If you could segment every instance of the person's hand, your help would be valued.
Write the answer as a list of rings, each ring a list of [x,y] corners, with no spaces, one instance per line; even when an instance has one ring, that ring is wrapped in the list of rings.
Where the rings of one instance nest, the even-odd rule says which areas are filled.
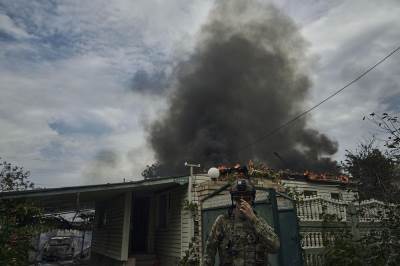
[[[241,198],[240,206],[240,210],[246,217],[252,221],[255,221],[253,220],[257,218],[256,217],[252,207],[251,206],[248,202],[242,199]]]

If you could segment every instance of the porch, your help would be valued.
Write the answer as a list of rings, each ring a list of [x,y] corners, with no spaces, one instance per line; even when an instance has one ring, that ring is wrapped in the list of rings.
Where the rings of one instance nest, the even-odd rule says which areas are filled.
[[[28,191],[18,191],[2,193],[0,198],[26,198],[35,202],[43,208],[46,213],[75,212],[85,209],[95,209],[95,217],[92,230],[91,257],[90,265],[124,266],[129,265],[176,265],[188,246],[189,239],[188,230],[188,213],[182,210],[182,204],[187,198],[187,189],[188,177],[173,177],[112,184],[32,190]]]
[[[96,202],[96,215],[94,226],[92,245],[92,265],[137,265],[141,266],[154,265],[176,265],[187,247],[185,245],[188,241],[188,220],[182,208],[183,203],[187,198],[187,185],[175,185],[161,188],[157,186],[152,188],[126,192],[113,198],[102,201]]]

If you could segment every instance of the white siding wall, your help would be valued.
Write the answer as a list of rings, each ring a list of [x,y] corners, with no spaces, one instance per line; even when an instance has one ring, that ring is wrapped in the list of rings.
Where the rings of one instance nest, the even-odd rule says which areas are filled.
[[[190,235],[191,227],[190,223],[192,222],[190,211],[182,209],[181,207],[181,253],[181,257],[183,257],[185,253],[185,251],[189,249]],[[182,195],[182,200],[181,198],[182,206],[183,206],[184,201],[187,200],[188,194],[186,189]]]
[[[182,208],[181,217],[181,256],[184,256],[186,251],[189,249],[189,243],[191,242],[192,234],[194,234],[194,223],[190,211],[184,210]],[[199,199],[218,188],[220,185],[212,186],[212,188],[207,187],[203,187],[203,185],[210,183],[210,177],[206,175],[198,175],[194,177],[195,179],[195,187],[192,191],[192,202],[199,205]],[[200,238],[202,234],[201,229],[201,211],[199,207],[198,217],[199,221],[198,225],[199,227],[198,229]],[[182,196],[182,203],[188,199],[187,188]],[[201,247],[201,240],[200,242],[200,249]]]
[[[181,229],[182,222],[181,213],[184,196],[185,198],[187,186],[183,186],[173,190],[169,190],[156,195],[157,201],[157,210],[159,207],[159,197],[163,194],[167,194],[167,224],[166,228],[159,228],[158,223],[159,216],[157,219],[157,228],[155,232],[155,250],[157,255],[160,259],[163,264],[161,265],[176,265],[181,256],[181,243],[182,227]]]
[[[200,184],[204,182],[210,181],[212,179],[209,176],[205,175],[198,175],[194,177],[196,182],[196,184]]]
[[[128,256],[129,224],[131,204],[131,193],[129,192],[110,200],[96,204],[96,211],[95,224],[93,232],[91,250],[95,253],[121,261],[127,260]],[[107,220],[106,224],[99,227],[102,210],[103,209]]]

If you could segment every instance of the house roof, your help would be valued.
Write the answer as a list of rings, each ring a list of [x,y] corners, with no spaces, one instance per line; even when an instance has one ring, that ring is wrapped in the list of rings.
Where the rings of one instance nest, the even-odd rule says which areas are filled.
[[[177,186],[186,184],[188,181],[188,176],[179,176],[177,177],[170,177],[147,179],[137,181],[118,183],[112,183],[93,185],[79,186],[52,188],[27,190],[21,191],[14,191],[0,192],[0,199],[28,199],[36,202],[48,211],[56,211],[89,208],[93,207],[95,202],[105,200],[119,195],[128,191],[134,191],[153,192],[171,188]]]

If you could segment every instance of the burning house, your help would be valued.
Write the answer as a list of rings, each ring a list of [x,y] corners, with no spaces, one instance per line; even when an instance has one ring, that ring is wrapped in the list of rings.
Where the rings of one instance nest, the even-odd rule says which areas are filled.
[[[349,191],[348,180],[344,177],[335,178],[331,176],[313,174],[308,172],[301,175],[291,172],[256,167],[250,162],[248,167],[237,165],[233,167],[222,167],[210,169],[209,174],[199,174],[192,176],[187,176],[146,179],[141,181],[73,187],[4,192],[0,193],[0,199],[12,199],[25,198],[35,202],[44,209],[46,213],[58,213],[66,211],[95,210],[95,217],[91,232],[92,238],[90,251],[92,265],[143,265],[176,265],[183,260],[201,261],[204,246],[210,227],[218,215],[225,212],[232,204],[229,192],[230,181],[239,177],[245,172],[257,188],[255,208],[260,215],[275,227],[282,244],[279,253],[270,257],[271,265],[282,266],[302,265],[299,236],[301,229],[298,223],[298,213],[295,202],[284,193],[293,186],[305,196],[325,196],[333,198],[338,195],[335,200],[352,198],[355,192]]]
[[[186,176],[161,178],[132,182],[86,186],[31,190],[27,191],[4,192],[0,194],[1,199],[9,199],[26,198],[35,202],[44,209],[46,213],[95,209],[95,217],[92,231],[91,252],[91,265],[177,265],[182,260],[191,258],[200,261],[203,248],[209,229],[216,215],[227,210],[231,203],[228,189],[229,185],[226,180],[211,180],[208,175],[201,174],[194,177]],[[257,190],[256,207],[275,228],[282,239],[282,243],[286,243],[277,256],[270,258],[274,265],[301,265],[300,247],[298,235],[299,233],[294,205],[288,197],[271,188],[279,186],[268,179],[258,180],[256,184]],[[193,177],[192,187],[189,194],[189,184]]]

